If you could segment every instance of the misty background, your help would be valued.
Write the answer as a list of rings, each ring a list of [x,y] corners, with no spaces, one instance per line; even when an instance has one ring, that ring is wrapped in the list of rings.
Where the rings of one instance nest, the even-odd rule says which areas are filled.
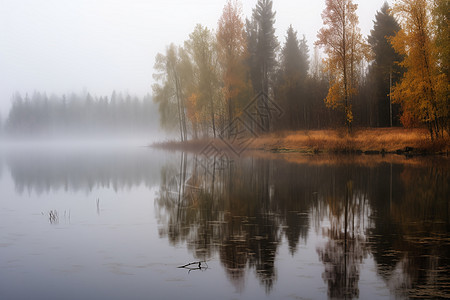
[[[18,124],[14,119],[11,125],[12,132],[36,136],[46,126],[59,124],[52,134],[59,130],[72,132],[71,122],[80,124],[80,134],[93,132],[85,129],[90,124],[100,126],[95,131],[103,133],[115,117],[117,111],[128,111],[117,124],[128,124],[122,128],[148,132],[158,124],[156,108],[152,103],[151,94],[153,67],[156,53],[165,51],[166,46],[172,42],[181,45],[198,22],[214,31],[225,4],[224,0],[211,1],[207,0],[186,1],[176,0],[161,1],[117,0],[112,1],[24,0],[0,0],[0,122],[3,126],[8,117],[25,116],[30,108],[26,106],[27,100],[37,100],[29,102],[41,109],[51,107],[47,114],[36,114],[27,120],[27,124]],[[280,42],[284,41],[286,30],[291,23],[300,36],[304,35],[311,50],[322,22],[321,15],[326,1],[296,1],[278,0],[273,3],[276,14],[276,34]],[[375,14],[385,0],[357,1],[362,34],[367,36],[372,28]],[[257,0],[246,0],[242,2],[244,17],[250,17]],[[107,105],[105,100],[111,101],[114,94],[118,97],[116,103]],[[96,108],[84,116],[81,111],[87,107]],[[49,112],[63,112],[57,116],[49,116]],[[40,118],[47,121],[36,126]],[[119,128],[111,127],[109,131],[113,133]],[[78,105],[73,104],[75,99],[79,100]]]

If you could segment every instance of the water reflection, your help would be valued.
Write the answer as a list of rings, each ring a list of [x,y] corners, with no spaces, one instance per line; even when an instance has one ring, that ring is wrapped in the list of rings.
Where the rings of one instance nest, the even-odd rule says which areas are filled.
[[[401,170],[398,175],[401,183],[402,194],[383,203],[373,201],[378,211],[375,225],[371,232],[372,243],[371,248],[380,273],[394,290],[405,295],[434,298],[446,297],[450,296],[450,236],[449,179],[448,166],[435,164],[425,168],[414,166]]]
[[[4,164],[3,159],[3,158],[0,154],[0,180],[2,179],[3,173],[3,166]]]
[[[168,237],[173,244],[186,241],[190,250],[200,259],[207,259],[212,257],[216,252],[220,254],[221,262],[225,267],[232,282],[240,289],[245,269],[247,265],[255,270],[257,276],[269,291],[276,277],[274,265],[276,250],[280,240],[280,230],[281,226],[279,217],[273,213],[273,201],[272,187],[268,185],[272,177],[269,173],[271,162],[264,160],[255,161],[251,160],[244,161],[237,168],[233,162],[224,161],[212,164],[212,168],[208,169],[197,159],[187,160],[186,154],[182,154],[178,168],[172,164],[162,170],[161,178],[162,182],[159,195],[156,201],[162,226],[160,234]]]
[[[351,299],[359,296],[359,290],[358,286],[360,270],[360,265],[367,256],[366,237],[366,231],[370,224],[367,219],[370,214],[370,210],[365,193],[358,190],[354,191],[353,187],[354,183],[350,178],[349,170],[346,170],[347,175],[340,177],[348,180],[346,183],[336,183],[336,174],[332,174],[333,189],[329,194],[325,193],[324,198],[322,202],[325,207],[330,225],[327,229],[323,227],[323,235],[329,239],[324,246],[317,249],[318,254],[325,267],[323,277],[328,286],[328,295],[333,298],[347,298]]]
[[[143,184],[149,187],[159,184],[159,171],[161,167],[161,154],[149,153],[150,151],[143,149],[135,149],[128,151],[122,150],[98,149],[94,151],[81,150],[67,151],[40,150],[34,151],[29,150],[10,152],[3,155],[6,167],[10,170],[11,176],[14,182],[16,191],[20,194],[25,192],[41,194],[57,190],[61,190],[74,192],[78,191],[89,192],[94,188],[111,188],[115,191],[136,186]]]
[[[253,274],[268,295],[275,295],[283,274],[288,274],[293,281],[304,274],[300,266],[292,266],[287,270],[280,268],[281,252],[285,248],[292,257],[306,257],[302,260],[315,265],[311,268],[317,268],[330,298],[357,298],[364,293],[361,283],[365,272],[371,282],[381,277],[392,295],[401,297],[433,298],[448,297],[450,293],[450,248],[449,165],[446,159],[434,161],[420,159],[374,162],[373,157],[366,162],[360,158],[324,158],[317,156],[291,162],[287,159],[269,159],[248,157],[233,161],[200,157],[185,153],[165,155],[143,149],[129,152],[125,151],[14,152],[0,157],[0,173],[3,165],[3,177],[10,175],[17,192],[42,194],[57,190],[87,192],[97,188],[120,190],[142,186],[160,186],[155,202],[155,210],[161,242],[188,249],[196,261],[206,262],[218,260],[226,271],[229,280],[238,292],[244,292],[248,274]],[[364,269],[368,262],[374,262],[376,271]],[[97,214],[100,214],[99,200],[96,201]],[[208,268],[204,274],[215,271]]]
[[[441,297],[450,294],[450,278],[449,175],[447,161],[419,163],[411,161],[404,164],[384,163],[367,165],[348,162],[289,163],[283,160],[273,160],[258,158],[245,158],[234,161],[203,159],[183,153],[179,155],[178,161],[167,164],[161,169],[161,183],[156,203],[161,237],[167,237],[174,246],[184,242],[196,258],[207,261],[217,255],[227,271],[230,280],[239,291],[243,289],[245,273],[249,271],[253,272],[269,294],[277,280],[277,270],[275,263],[280,245],[286,239],[291,255],[301,255],[299,245],[306,244],[312,231],[326,242],[317,242],[316,251],[319,260],[323,265],[322,277],[328,288],[328,296],[334,298],[358,298],[361,266],[368,257],[373,257],[379,274],[395,295],[426,297]]]

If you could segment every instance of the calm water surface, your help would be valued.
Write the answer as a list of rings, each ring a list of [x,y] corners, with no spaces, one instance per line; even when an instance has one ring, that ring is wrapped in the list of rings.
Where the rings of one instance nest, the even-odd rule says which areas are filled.
[[[450,297],[450,247],[449,166],[447,158],[355,157],[285,157],[280,155],[277,159],[249,157],[225,161],[181,153],[168,153],[142,148],[114,150],[72,149],[53,151],[44,148],[33,151],[16,149],[1,151],[0,159],[0,299],[327,299],[390,299]]]

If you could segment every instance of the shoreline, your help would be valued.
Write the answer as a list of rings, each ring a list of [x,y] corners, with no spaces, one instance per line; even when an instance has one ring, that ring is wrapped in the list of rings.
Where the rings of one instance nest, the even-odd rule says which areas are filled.
[[[343,130],[316,130],[279,132],[262,135],[252,139],[242,152],[268,152],[278,154],[282,153],[303,154],[336,154],[379,155],[392,154],[410,156],[448,155],[450,148],[450,140],[448,136],[442,139],[431,141],[426,130],[420,129],[388,128],[377,128],[373,129],[355,129],[350,135]],[[209,138],[184,141],[168,141],[150,144],[150,147],[179,151],[200,152],[211,143],[219,150],[225,153],[233,151],[219,138]]]

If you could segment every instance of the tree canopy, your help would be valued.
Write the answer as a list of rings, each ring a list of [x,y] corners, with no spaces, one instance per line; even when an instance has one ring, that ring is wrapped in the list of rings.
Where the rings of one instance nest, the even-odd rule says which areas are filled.
[[[164,54],[158,54],[155,66],[157,82],[154,86],[154,99],[159,105],[162,123],[165,127],[179,130],[181,139],[223,136],[231,137],[232,123],[238,119],[241,123],[239,130],[250,130],[254,134],[276,130],[291,130],[346,126],[349,132],[353,126],[428,126],[433,138],[448,133],[448,75],[449,65],[448,0],[397,0],[392,10],[386,2],[374,16],[374,26],[367,39],[361,34],[357,12],[358,5],[351,0],[325,0],[326,7],[322,14],[323,26],[318,33],[313,57],[310,58],[306,39],[298,37],[297,31],[291,25],[286,31],[286,38],[281,48],[275,33],[276,16],[272,0],[257,0],[251,16],[243,21],[241,3],[237,0],[227,0],[215,30],[198,24],[182,46],[169,45]],[[284,116],[275,120],[270,112],[275,104]],[[261,124],[256,124],[253,114],[258,115]]]
[[[363,39],[358,26],[357,5],[350,0],[326,0],[326,7],[322,14],[324,26],[319,32],[317,38],[316,45],[322,46],[327,56],[325,62],[327,70],[330,74],[330,87],[327,96],[325,100],[328,106],[335,108],[342,108],[345,114],[345,123],[350,130],[353,121],[352,102],[353,97],[358,91],[359,68],[364,58],[368,56],[369,50]]]
[[[395,50],[404,57],[400,65],[406,69],[402,79],[394,88],[391,96],[403,106],[402,122],[406,126],[410,126],[416,123],[424,123],[428,128],[432,139],[443,135],[444,130],[448,130],[449,106],[449,84],[444,65],[439,62],[441,57],[438,47],[440,34],[438,30],[439,26],[434,26],[433,19],[433,2],[426,0],[399,0],[394,5],[393,12],[400,22],[402,29],[390,40]]]

